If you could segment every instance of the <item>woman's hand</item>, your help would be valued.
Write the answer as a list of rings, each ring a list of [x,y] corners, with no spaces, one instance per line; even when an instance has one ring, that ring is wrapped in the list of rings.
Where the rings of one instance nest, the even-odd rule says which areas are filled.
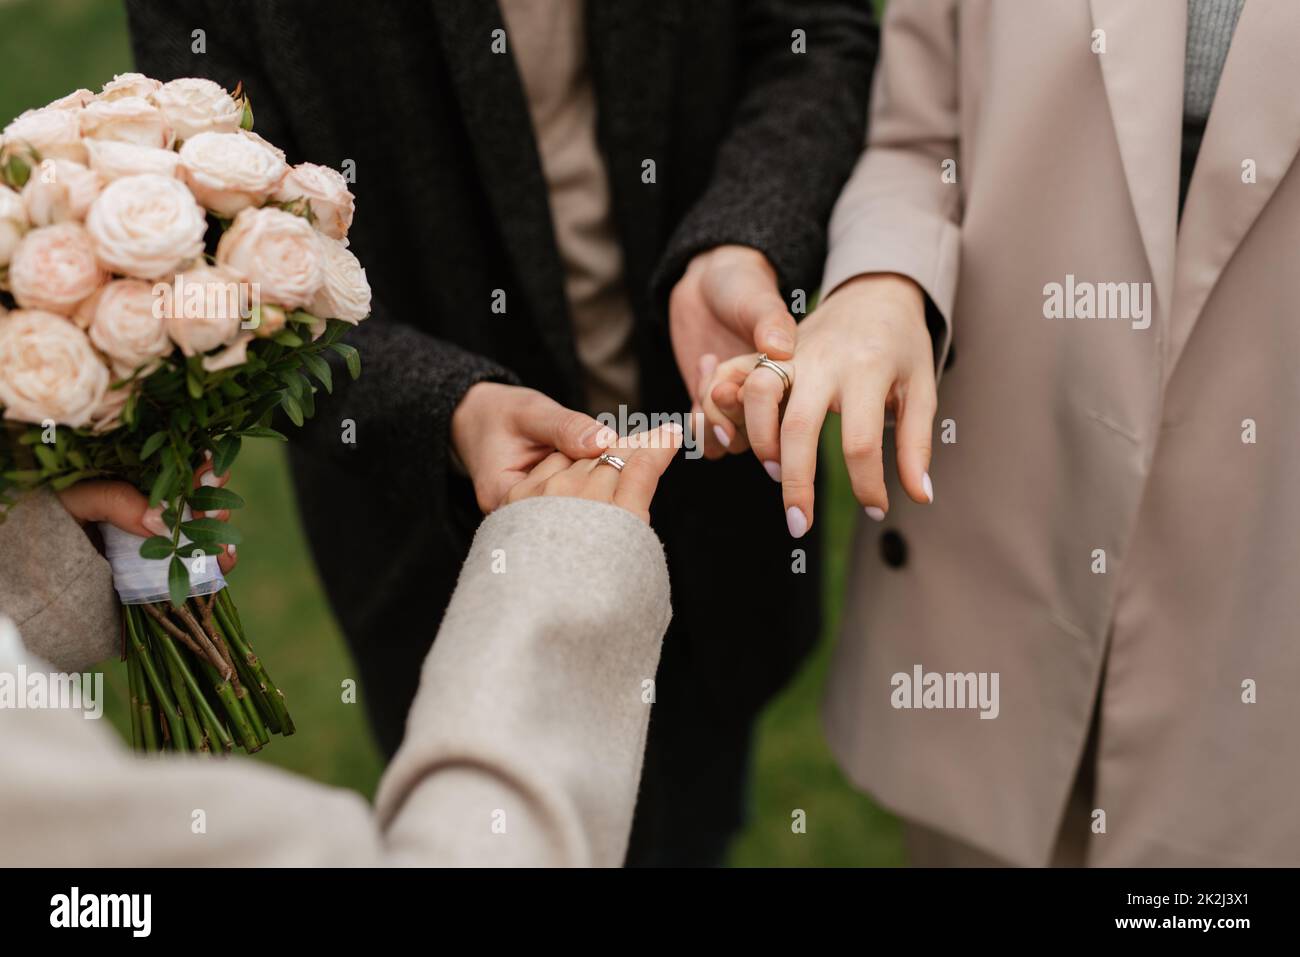
[[[552,453],[533,469],[526,478],[514,485],[506,495],[506,503],[537,496],[565,496],[607,502],[627,510],[648,524],[650,504],[661,476],[682,444],[681,427],[671,423],[662,427],[619,439],[609,452],[625,461],[625,467],[620,470],[595,458],[572,459],[559,452]]]
[[[90,480],[81,482],[56,493],[65,510],[81,525],[91,522],[107,522],[126,532],[144,537],[158,535],[171,536],[163,520],[161,507],[149,508],[147,497],[127,482],[110,480]],[[194,485],[223,486],[229,481],[229,475],[215,476],[210,459],[195,472]],[[216,556],[222,573],[229,573],[238,562],[235,546],[227,545],[224,553]],[[221,511],[208,516],[225,522],[229,517],[229,511]],[[203,517],[208,513],[196,512],[194,517]]]
[[[789,532],[798,539],[811,527],[814,516],[814,482],[818,441],[827,411],[841,413],[843,450],[855,497],[873,519],[882,520],[889,507],[881,458],[886,412],[895,413],[898,469],[903,488],[915,502],[931,503],[934,493],[928,473],[936,392],[931,339],[925,323],[924,294],[912,280],[893,274],[864,275],[840,286],[800,327],[795,359],[778,363],[792,379],[788,396],[781,378],[769,368],[754,368],[756,356],[742,356],[718,366],[705,400],[705,418],[729,438],[728,451],[740,451],[750,445],[771,476],[781,482]]]
[[[533,389],[481,381],[470,388],[455,409],[451,422],[451,444],[474,485],[478,505],[486,515],[506,501],[506,493],[551,453],[558,452],[576,459],[596,455],[617,440],[617,433],[583,413],[565,408],[547,396]]]

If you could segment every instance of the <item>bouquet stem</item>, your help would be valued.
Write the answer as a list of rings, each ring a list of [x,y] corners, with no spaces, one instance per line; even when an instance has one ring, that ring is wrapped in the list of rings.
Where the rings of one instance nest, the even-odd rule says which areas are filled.
[[[214,754],[228,753],[236,742],[250,754],[269,744],[272,733],[291,734],[295,730],[281,693],[267,675],[240,628],[237,611],[228,588],[206,598],[191,598],[179,607],[167,602],[123,606],[127,639],[126,657],[131,698],[132,744],[137,751],[154,752],[165,750]]]

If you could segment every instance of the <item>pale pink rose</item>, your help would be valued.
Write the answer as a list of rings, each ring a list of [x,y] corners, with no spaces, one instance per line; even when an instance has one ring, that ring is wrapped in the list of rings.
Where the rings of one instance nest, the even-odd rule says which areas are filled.
[[[272,207],[247,209],[239,214],[218,243],[216,260],[247,281],[257,285],[260,299],[289,309],[304,308],[312,301],[324,281],[324,252],[318,242],[318,234],[305,219]]]
[[[46,108],[39,110],[29,110],[12,121],[3,131],[4,152],[6,156],[16,152],[34,162],[28,154],[34,150],[42,158],[62,158],[85,164],[87,157],[86,150],[81,137],[79,117],[83,110],[60,108]]]
[[[22,198],[18,193],[0,183],[0,268],[8,265],[16,248],[30,225]]]
[[[236,134],[257,143],[274,153],[281,161],[287,164],[287,158],[285,153],[282,149],[251,130],[239,129]]]
[[[96,258],[94,247],[87,231],[79,223],[65,222],[55,225],[34,229],[27,233],[14,252],[9,267],[9,286],[19,305],[26,309],[42,310],[70,317],[79,304],[95,292],[108,278]]]
[[[45,109],[77,110],[81,109],[96,98],[95,94],[86,89],[81,88],[48,104]]]
[[[75,428],[86,425],[100,405],[110,382],[109,370],[96,354],[86,334],[62,316],[35,310],[17,310],[6,316],[0,324],[0,401],[6,418],[28,423],[43,423],[46,419]]]
[[[94,434],[104,434],[122,425],[121,415],[132,393],[138,390],[139,386],[137,382],[132,382],[108,388],[99,404],[91,413],[89,425]]]
[[[142,174],[118,179],[109,184],[91,207],[85,222],[100,260],[115,272],[138,278],[153,279],[170,275],[203,253],[206,222],[204,212],[184,184],[176,179],[155,174]]]
[[[139,73],[126,73],[113,76],[112,80],[104,84],[98,98],[102,101],[110,101],[127,97],[148,98],[163,86],[160,82]]]
[[[162,111],[174,129],[177,137],[182,142],[203,132],[221,132],[232,133],[239,129],[243,114],[243,105],[234,100],[224,88],[211,80],[199,78],[180,78],[164,84],[152,94],[151,99]]]
[[[187,357],[204,353],[233,341],[240,331],[241,322],[251,309],[239,277],[223,269],[202,263],[176,276],[169,286],[155,287],[155,296],[161,295],[167,300],[164,309],[167,333]]]
[[[179,178],[179,155],[171,150],[108,140],[87,140],[85,144],[88,152],[90,167],[106,182],[128,176],[148,173]]]
[[[337,240],[345,239],[354,215],[354,199],[342,174],[332,168],[310,163],[303,163],[291,168],[271,198],[277,202],[286,203],[306,201],[314,226],[327,236]]]
[[[150,284],[141,280],[123,279],[110,282],[95,294],[90,311],[89,335],[91,341],[109,360],[116,375],[124,379],[143,367],[149,370],[173,349],[168,335],[162,309],[156,308],[157,298]]]
[[[179,152],[183,178],[201,204],[223,218],[232,218],[240,211],[251,206],[260,206],[276,188],[287,171],[287,166],[279,156],[265,145],[238,133],[207,132],[198,134],[185,141]]]
[[[214,372],[244,364],[247,359],[247,347],[253,339],[253,333],[243,332],[229,345],[219,352],[202,360],[202,367],[209,372]]]
[[[30,221],[34,226],[44,226],[68,220],[83,221],[90,206],[102,190],[103,182],[98,174],[80,164],[69,160],[46,159],[32,170],[21,195]]]
[[[156,148],[171,148],[175,138],[172,128],[161,111],[145,98],[134,96],[127,96],[113,100],[95,100],[78,113],[82,135],[87,139],[111,140]]]
[[[356,256],[339,241],[322,235],[317,240],[324,256],[323,283],[307,310],[319,318],[334,318],[355,324],[370,315],[371,291],[364,271]]]

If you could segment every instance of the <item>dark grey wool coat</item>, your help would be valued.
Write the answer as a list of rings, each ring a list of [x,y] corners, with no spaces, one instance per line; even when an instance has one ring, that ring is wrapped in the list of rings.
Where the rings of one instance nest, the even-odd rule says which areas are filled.
[[[479,518],[468,484],[448,469],[448,419],[465,391],[478,380],[518,381],[579,407],[577,364],[546,192],[522,87],[512,58],[491,53],[491,33],[504,24],[493,0],[389,0],[361,3],[294,0],[127,0],[138,69],[154,77],[206,76],[250,92],[258,130],[296,161],[355,165],[357,212],[350,239],[375,291],[374,316],[350,336],[362,353],[363,375],[331,398],[318,397],[318,416],[294,439],[293,462],[301,511],[324,583],[359,664],[370,715],[383,748],[397,745],[423,660]],[[861,148],[877,37],[868,0],[588,0],[588,39],[600,134],[637,325],[643,399],[647,411],[684,411],[690,405],[673,362],[662,311],[669,291],[693,254],[722,243],[745,243],[767,254],[785,291],[814,289],[820,275],[830,209]],[[818,634],[821,556],[816,535],[793,544],[785,532],[779,489],[748,454],[721,462],[683,461],[668,471],[652,519],[668,553],[675,613],[660,667],[632,860],[700,862],[714,856],[742,818],[741,798],[752,718],[800,664]],[[342,419],[355,421],[356,446],[340,442]],[[494,289],[506,290],[506,315],[490,311]],[[795,545],[807,552],[807,572],[792,573]],[[642,183],[642,160],[656,160],[656,183]],[[207,49],[193,52],[198,28]],[[807,52],[794,51],[802,30]]]

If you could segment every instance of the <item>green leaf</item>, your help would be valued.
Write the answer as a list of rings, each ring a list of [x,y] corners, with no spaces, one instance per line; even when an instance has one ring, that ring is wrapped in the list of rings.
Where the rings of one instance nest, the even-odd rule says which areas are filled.
[[[140,451],[140,459],[143,461],[148,459],[163,446],[168,437],[167,432],[163,431],[157,431],[146,440]]]
[[[44,473],[40,470],[15,470],[3,473],[0,477],[12,482],[23,485],[36,483],[40,481],[44,478]]]
[[[316,390],[309,382],[299,399],[303,412],[305,418],[312,418],[315,414],[315,401],[314,397]]]
[[[140,557],[152,560],[159,560],[169,558],[173,553],[172,541],[168,538],[163,536],[152,536],[142,543],[139,550]]]
[[[213,457],[213,472],[219,476],[227,474],[241,449],[241,439],[237,436],[232,435],[226,437],[217,443],[216,451]]]
[[[282,433],[272,428],[261,426],[255,426],[241,431],[242,437],[259,438],[270,438],[282,441],[287,441],[287,437]]]
[[[208,512],[242,508],[245,504],[244,499],[234,492],[227,489],[218,487],[201,486],[189,493],[188,502],[193,510]]]
[[[212,518],[201,518],[181,523],[181,532],[197,544],[240,544],[242,537],[238,530],[228,523]]]
[[[43,444],[39,444],[32,447],[37,459],[44,470],[48,472],[58,471],[61,467],[61,463],[59,457],[53,448],[48,445]]]
[[[97,470],[90,469],[88,470],[81,470],[59,476],[53,479],[50,483],[51,489],[55,491],[61,491],[70,487],[80,481],[98,474]]]
[[[163,466],[151,488],[149,499],[149,503],[151,507],[157,506],[164,498],[168,498],[174,481],[176,476],[176,472],[172,463],[168,460]]]
[[[240,128],[246,130],[252,130],[254,125],[254,116],[251,105],[251,101],[246,95],[243,101],[243,109],[241,115]]]
[[[168,575],[169,595],[173,606],[177,608],[182,607],[188,597],[189,589],[189,576],[187,566],[179,557],[173,556],[169,569]]]
[[[202,384],[193,372],[189,371],[186,375],[186,387],[190,397],[197,400],[202,397],[203,391]]]
[[[273,337],[273,341],[281,345],[291,348],[297,348],[303,346],[303,340],[294,332],[287,328],[283,329]]]
[[[122,415],[122,420],[125,425],[133,429],[136,424],[138,411],[139,391],[133,390],[128,397]]]
[[[337,353],[344,357],[351,378],[355,380],[359,377],[360,371],[360,353],[353,347],[343,343],[333,343],[329,347]]]
[[[294,398],[292,394],[286,392],[281,399],[281,406],[290,420],[297,426],[302,426],[304,422],[304,417],[302,408],[298,400]]]
[[[301,357],[303,363],[307,368],[322,384],[328,393],[332,393],[332,374],[328,363],[318,355],[310,353],[304,353]]]

